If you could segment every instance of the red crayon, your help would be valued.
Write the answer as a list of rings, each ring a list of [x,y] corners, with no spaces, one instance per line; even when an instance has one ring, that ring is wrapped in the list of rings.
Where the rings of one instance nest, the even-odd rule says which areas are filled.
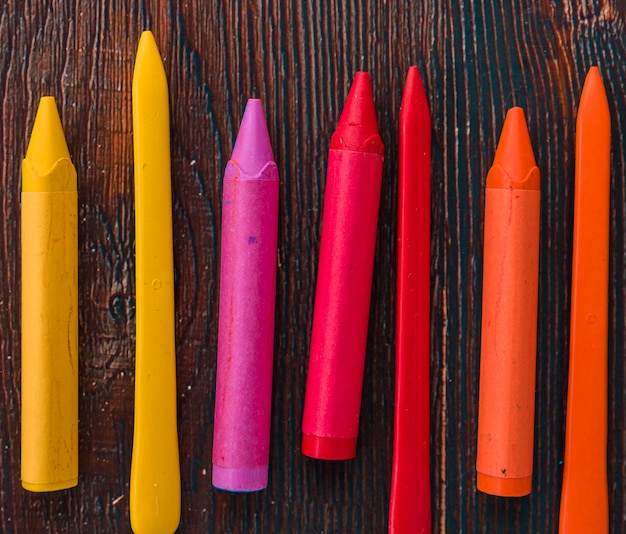
[[[372,280],[383,161],[383,146],[378,130],[370,80],[367,72],[357,72],[337,128],[332,138],[329,154],[310,356],[304,409],[302,451],[307,456],[322,459],[347,459],[355,457],[358,430]]]
[[[431,533],[430,466],[430,239],[431,121],[427,98],[416,66],[409,69],[405,85],[400,115],[399,150],[396,317],[396,369],[394,446],[389,518],[389,533]]]

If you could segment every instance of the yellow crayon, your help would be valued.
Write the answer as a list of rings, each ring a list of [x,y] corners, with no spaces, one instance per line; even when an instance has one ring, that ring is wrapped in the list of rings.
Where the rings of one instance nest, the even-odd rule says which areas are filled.
[[[72,164],[54,98],[48,96],[41,98],[26,155],[22,163],[21,228],[22,263],[22,418],[21,478],[23,487],[30,491],[38,492],[58,490],[76,486],[78,482],[78,366],[77,219],[77,181],[75,168]]]
[[[137,533],[173,533],[180,522],[180,474],[176,412],[176,384],[173,251],[170,161],[169,108],[167,81],[159,52],[152,34],[147,31],[142,34],[138,48],[133,78],[132,93],[135,175],[136,271],[136,351],[134,432],[130,487],[130,516],[132,530]]]

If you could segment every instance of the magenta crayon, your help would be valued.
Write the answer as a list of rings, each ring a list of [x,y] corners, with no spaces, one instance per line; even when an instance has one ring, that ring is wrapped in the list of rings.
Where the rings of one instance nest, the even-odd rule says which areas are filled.
[[[278,174],[260,99],[250,99],[247,104],[232,155],[225,172],[223,190],[219,321],[212,483],[215,487],[232,491],[255,491],[266,488],[268,477],[270,423],[278,222]]]
[[[359,420],[376,239],[377,221],[382,177],[383,145],[379,135],[369,74],[360,71],[355,77],[336,130],[331,139],[328,163],[318,271],[309,362],[302,429],[302,453],[310,457],[333,460],[349,459],[355,457]]]

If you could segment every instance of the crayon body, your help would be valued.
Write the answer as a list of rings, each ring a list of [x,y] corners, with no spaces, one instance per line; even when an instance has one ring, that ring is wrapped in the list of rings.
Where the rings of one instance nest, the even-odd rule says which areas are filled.
[[[78,307],[77,181],[53,97],[43,97],[40,102],[27,153],[22,165],[22,312],[22,443],[21,472],[22,484],[25,489],[38,492],[64,489],[78,484]]]
[[[396,373],[394,419],[394,447],[389,519],[389,532],[400,534],[426,533],[431,531],[430,472],[430,234],[431,122],[427,99],[417,67],[411,67],[407,75],[400,114],[399,153],[396,315]]]
[[[382,175],[383,147],[378,131],[369,76],[362,71],[356,75],[337,128],[332,138],[329,155],[310,354],[304,410],[302,451],[305,455],[322,459],[347,459],[355,456],[362,388],[380,192]]]
[[[577,118],[576,135],[574,218],[569,378],[568,387],[563,488],[561,499],[559,531],[563,534],[609,533],[609,502],[607,472],[608,367],[608,350],[610,191],[611,122],[607,97],[598,67],[592,67],[587,76],[582,93]]]
[[[133,129],[135,176],[136,284],[135,414],[130,484],[130,516],[132,529],[136,532],[172,533],[177,529],[180,519],[180,471],[178,450],[174,308],[174,282],[168,89],[164,68],[152,32],[144,31],[139,42],[133,78]]]
[[[493,165],[488,175],[485,202],[483,298],[478,427],[477,470],[477,487],[483,492],[503,496],[520,496],[530,493],[532,484],[537,313],[540,197],[540,181],[522,108],[512,108],[507,114]]]
[[[213,486],[232,491],[254,491],[266,488],[268,477],[275,295],[278,219],[278,190],[279,180],[260,100],[250,99],[247,105],[232,156],[225,170],[223,195],[218,352],[213,453]]]

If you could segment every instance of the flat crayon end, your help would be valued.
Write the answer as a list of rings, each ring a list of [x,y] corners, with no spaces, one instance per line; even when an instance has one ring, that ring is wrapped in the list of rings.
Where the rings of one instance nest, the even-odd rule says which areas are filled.
[[[500,478],[491,476],[483,473],[477,472],[477,489],[487,494],[505,497],[519,497],[529,495],[532,489],[532,476],[520,478]]]
[[[519,107],[513,107],[507,113],[496,152],[492,169],[487,179],[487,187],[536,190],[540,189],[539,175],[523,109]],[[501,172],[492,172],[496,169]]]
[[[54,97],[50,96],[44,96],[40,100],[25,158],[36,173],[42,175],[48,173],[60,159],[70,159],[69,151],[64,134]]]
[[[344,460],[351,459],[356,457],[356,448],[357,438],[340,438],[324,437],[307,434],[303,434],[302,443],[302,453],[306,456],[313,458],[327,460]]]
[[[261,100],[257,99],[249,99],[244,113],[231,158],[247,176],[257,176],[269,162],[274,161],[272,148],[263,110]]]
[[[332,136],[330,148],[334,149],[355,151],[382,155],[384,151],[382,141],[379,135],[370,78],[367,72],[357,72],[346,101],[337,128]]]
[[[74,487],[78,485],[78,478],[74,478],[64,481],[59,482],[41,483],[30,483],[22,480],[22,487],[26,490],[32,492],[46,492],[57,491]]]
[[[212,476],[212,484],[216,488],[234,492],[252,492],[261,490],[267,488],[268,476],[268,465],[246,468],[230,468],[213,465]]]

